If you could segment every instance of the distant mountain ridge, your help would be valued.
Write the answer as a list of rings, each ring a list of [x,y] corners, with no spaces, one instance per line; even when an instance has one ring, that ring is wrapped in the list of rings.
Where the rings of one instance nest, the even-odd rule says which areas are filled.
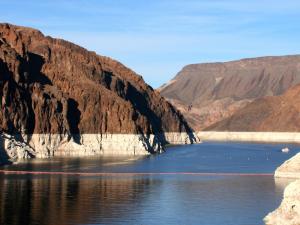
[[[273,56],[245,59],[221,63],[204,63],[187,65],[168,83],[159,88],[160,93],[169,101],[182,112],[188,121],[195,130],[206,130],[214,124],[231,116],[240,109],[244,107],[254,100],[267,96],[275,96],[280,95],[293,86],[300,83],[300,55],[291,55],[289,56]]]

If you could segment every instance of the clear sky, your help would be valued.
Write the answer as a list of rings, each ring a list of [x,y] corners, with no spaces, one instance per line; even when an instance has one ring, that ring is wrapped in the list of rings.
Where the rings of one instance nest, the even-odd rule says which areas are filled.
[[[202,62],[225,61],[242,58],[269,55],[300,54],[300,0],[294,0],[144,0],[18,0],[0,0],[0,21],[37,28],[41,30],[44,34],[69,40],[96,52],[101,55],[109,56],[120,61],[143,76],[146,81],[155,88],[170,80],[184,65]]]

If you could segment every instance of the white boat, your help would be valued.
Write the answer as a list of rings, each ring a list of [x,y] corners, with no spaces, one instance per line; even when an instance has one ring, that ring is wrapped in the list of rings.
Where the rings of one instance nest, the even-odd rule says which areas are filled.
[[[287,153],[291,150],[290,149],[286,147],[282,149],[281,152],[286,153]]]

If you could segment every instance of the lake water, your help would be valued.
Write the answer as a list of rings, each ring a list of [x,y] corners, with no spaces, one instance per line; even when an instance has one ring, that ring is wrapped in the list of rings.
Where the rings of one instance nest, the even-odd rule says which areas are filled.
[[[144,157],[117,157],[77,158],[56,158],[49,160],[32,160],[0,168],[8,170],[45,171],[56,171],[94,173],[100,172],[115,173],[155,173],[143,175],[80,176],[76,175],[0,175],[0,224],[34,224],[38,225],[93,224],[135,224],[139,225],[166,224],[241,225],[248,225],[263,224],[262,220],[265,215],[276,208],[280,204],[284,187],[292,180],[282,179],[274,180],[273,176],[260,176],[261,173],[273,173],[277,167],[300,150],[300,146],[281,144],[219,143],[211,143],[194,145],[169,147],[166,153],[160,155]],[[233,176],[170,174],[154,174],[163,172],[226,173],[257,173],[257,176]],[[292,151],[286,154],[279,151],[287,145]]]

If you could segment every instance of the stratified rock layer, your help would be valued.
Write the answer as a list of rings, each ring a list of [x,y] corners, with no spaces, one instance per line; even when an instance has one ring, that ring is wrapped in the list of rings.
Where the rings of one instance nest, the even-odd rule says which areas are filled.
[[[37,30],[6,24],[0,24],[0,95],[1,99],[0,128],[2,133],[13,135],[16,140],[27,144],[35,149],[40,155],[51,156],[58,150],[63,151],[69,141],[80,148],[88,148],[81,143],[96,139],[97,143],[91,144],[89,151],[96,152],[103,152],[103,144],[110,142],[109,148],[104,151],[113,153],[114,149],[120,152],[121,143],[113,144],[118,140],[125,143],[129,141],[133,144],[126,149],[133,154],[137,152],[142,153],[160,151],[163,145],[170,143],[168,137],[178,136],[181,143],[190,143],[196,140],[186,122],[178,111],[176,110],[155,91],[143,81],[142,77],[138,75],[118,62],[109,58],[98,55],[66,41],[45,36]],[[135,135],[134,141],[131,137],[127,140],[127,134]],[[10,141],[3,136],[2,143]],[[115,135],[119,135],[110,139],[107,135]],[[68,151],[73,151],[67,147]]]
[[[289,88],[300,83],[300,56],[296,55],[294,56],[270,57],[264,57],[249,59],[244,59],[236,61],[221,63],[208,63],[188,65],[181,70],[170,82],[159,89],[162,95],[181,111],[195,130],[214,130],[210,126],[231,116],[254,100],[267,96],[276,96],[282,94]],[[244,130],[251,131],[245,124],[243,127],[237,127],[236,131]],[[223,126],[222,130],[234,130]],[[262,108],[261,114],[266,107]]]

